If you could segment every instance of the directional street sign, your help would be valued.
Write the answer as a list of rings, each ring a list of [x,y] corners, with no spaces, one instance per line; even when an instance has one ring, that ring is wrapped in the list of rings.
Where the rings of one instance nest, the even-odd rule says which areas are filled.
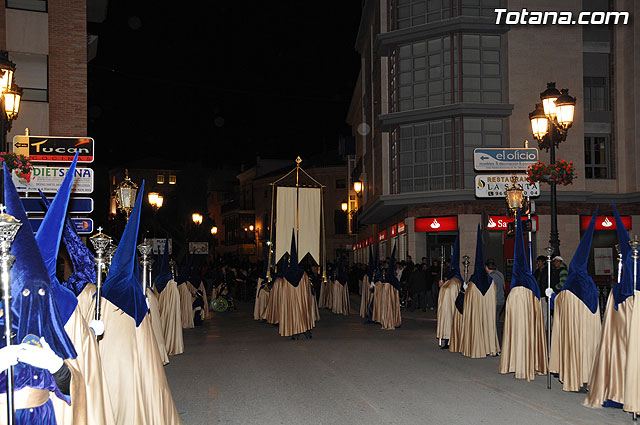
[[[87,137],[66,137],[44,136],[37,136],[15,135],[13,141],[13,152],[17,154],[22,154],[29,157],[31,162],[69,162],[73,161],[75,153],[79,153],[78,162],[91,163],[94,159],[94,139]]]
[[[476,148],[474,151],[474,168],[477,170],[506,171],[526,170],[531,165],[535,164],[538,160],[538,148]]]
[[[93,212],[94,203],[92,198],[84,197],[77,197],[69,199],[68,213],[81,213],[88,214]],[[32,213],[44,214],[46,212],[40,197],[25,198],[22,196],[21,200],[26,212],[31,214]],[[47,198],[51,201],[54,198]]]
[[[523,187],[523,196],[537,197],[540,196],[540,190],[538,182],[531,184],[527,182],[527,174],[517,174],[513,175],[507,174],[500,174],[498,175],[475,175],[475,196],[481,198],[504,198],[506,195],[506,188],[511,185],[513,176],[518,178],[517,183]]]
[[[76,231],[80,234],[89,234],[93,232],[93,220],[88,218],[72,218],[71,221],[75,225]],[[34,232],[36,232],[41,224],[44,218],[28,218]]]
[[[54,167],[40,166],[32,165],[33,170],[30,183],[23,179],[12,173],[12,178],[17,190],[20,192],[28,191],[33,192],[41,191],[44,193],[56,193],[69,169],[68,167]],[[77,168],[75,174],[74,181],[72,187],[72,193],[77,194],[88,194],[93,192],[94,188],[94,171],[90,168]]]

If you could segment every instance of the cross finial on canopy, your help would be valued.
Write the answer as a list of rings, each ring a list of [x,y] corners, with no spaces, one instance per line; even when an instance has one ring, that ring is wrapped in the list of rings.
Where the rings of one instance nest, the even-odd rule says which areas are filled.
[[[6,206],[2,204],[0,204],[0,214],[4,214],[6,210]]]
[[[102,227],[98,227],[97,229],[98,233],[102,233],[103,228]]]

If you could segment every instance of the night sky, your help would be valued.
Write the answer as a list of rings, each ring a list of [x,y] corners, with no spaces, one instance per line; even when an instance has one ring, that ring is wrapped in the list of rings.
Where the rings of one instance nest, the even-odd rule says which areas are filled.
[[[236,164],[252,161],[256,155],[288,158],[336,148],[339,135],[350,135],[345,120],[361,61],[354,47],[361,11],[360,0],[310,1],[261,1],[163,2],[110,0],[106,22],[88,25],[89,32],[99,35],[98,56],[89,63],[89,135],[95,138],[98,148],[97,163],[109,167],[147,156],[157,156],[184,161],[203,159],[212,167],[221,162]],[[208,3],[206,10],[200,3]]]

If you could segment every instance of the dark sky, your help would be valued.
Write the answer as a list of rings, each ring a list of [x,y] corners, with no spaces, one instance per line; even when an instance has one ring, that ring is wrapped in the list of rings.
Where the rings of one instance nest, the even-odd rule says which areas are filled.
[[[350,134],[345,119],[359,67],[359,57],[354,47],[361,9],[360,0],[298,1],[291,0],[186,2],[126,1],[110,0],[107,20],[100,24],[89,24],[89,32],[99,35],[98,56],[89,63],[89,133],[97,142],[97,163],[112,166],[143,156],[160,156],[179,160],[205,158],[210,162],[223,161],[237,164],[243,159],[250,162],[258,153],[264,157],[294,157],[336,147],[339,134]]]

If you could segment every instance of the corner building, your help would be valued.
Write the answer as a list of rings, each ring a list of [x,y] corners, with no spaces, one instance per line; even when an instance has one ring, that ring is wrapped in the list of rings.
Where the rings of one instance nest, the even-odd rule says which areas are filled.
[[[569,186],[558,186],[558,227],[561,253],[569,264],[589,216],[600,206],[599,220],[593,247],[600,249],[598,262],[591,258],[589,268],[596,281],[604,287],[610,285],[615,272],[615,226],[610,226],[613,200],[632,232],[640,229],[640,173],[636,170],[640,157],[637,123],[640,82],[633,59],[640,50],[640,27],[630,22],[626,25],[512,25],[496,24],[496,7],[514,11],[572,11],[576,17],[580,11],[628,11],[632,18],[639,10],[634,1],[566,0],[510,1],[502,0],[368,0],[363,3],[363,11],[355,47],[361,56],[361,69],[347,118],[356,141],[355,165],[349,171],[352,181],[363,181],[363,192],[357,199],[356,242],[353,249],[354,261],[367,262],[369,244],[379,245],[381,258],[390,255],[396,242],[400,260],[411,254],[413,262],[440,257],[442,246],[448,258],[459,227],[461,239],[461,255],[474,256],[477,224],[485,230],[485,258],[494,258],[509,282],[514,240],[506,237],[507,206],[504,198],[479,198],[475,196],[475,175],[491,173],[474,170],[473,155],[474,148],[525,147],[537,147],[528,118],[547,82],[554,82],[577,98],[574,122],[565,141],[556,149],[556,158],[574,162],[579,177]],[[541,195],[535,199],[538,230],[533,235],[533,256],[542,255],[548,243],[550,230],[550,185],[540,184]],[[549,154],[540,149],[539,160],[549,163]]]

